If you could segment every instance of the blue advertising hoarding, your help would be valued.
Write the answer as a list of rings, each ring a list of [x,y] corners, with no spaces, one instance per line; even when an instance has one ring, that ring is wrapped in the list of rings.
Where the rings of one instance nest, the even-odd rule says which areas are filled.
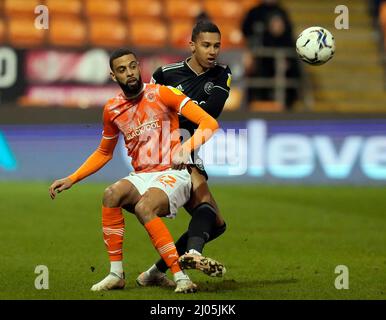
[[[252,182],[322,184],[386,184],[386,119],[344,120],[269,120],[254,119],[246,121],[221,121],[221,130],[199,151],[212,182]],[[66,176],[74,171],[98,146],[101,137],[102,125],[0,125],[0,180],[50,180]],[[128,174],[132,168],[121,138],[112,159],[105,167],[88,179],[96,181],[114,181]]]

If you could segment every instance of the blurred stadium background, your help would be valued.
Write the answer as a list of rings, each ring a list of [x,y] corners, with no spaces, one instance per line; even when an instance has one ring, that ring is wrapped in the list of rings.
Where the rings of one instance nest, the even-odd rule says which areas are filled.
[[[221,27],[223,47],[220,61],[230,65],[233,75],[231,94],[221,118],[224,127],[237,130],[232,140],[220,134],[207,147],[209,156],[208,169],[214,178],[237,180],[262,181],[328,183],[382,183],[386,181],[385,153],[386,115],[384,32],[386,28],[386,5],[384,1],[370,1],[354,0],[346,3],[349,10],[349,29],[338,30],[333,26],[336,18],[335,8],[341,1],[323,1],[316,4],[301,0],[280,1],[292,20],[295,38],[301,30],[312,25],[320,25],[331,30],[335,37],[337,49],[333,59],[321,67],[311,67],[301,63],[301,77],[293,83],[284,77],[279,69],[271,82],[275,92],[276,101],[246,101],[246,91],[249,85],[269,83],[267,79],[253,79],[245,73],[246,42],[241,31],[242,20],[248,10],[261,1],[254,0],[224,0],[219,7],[217,0],[145,0],[141,1],[127,0],[0,0],[0,104],[0,151],[0,179],[48,179],[65,174],[96,145],[99,135],[102,105],[118,90],[109,78],[108,56],[110,51],[119,46],[129,46],[139,53],[144,80],[148,82],[152,73],[159,65],[183,59],[189,55],[188,43],[195,18],[203,10]],[[286,85],[296,85],[300,91],[300,96],[292,111],[287,111],[282,103]],[[35,8],[40,4],[47,5],[49,12],[49,29],[38,29],[33,26],[36,18]],[[128,165],[123,153],[115,165],[95,179],[118,178]],[[280,48],[260,48],[277,59],[281,60]],[[249,129],[248,137],[242,133],[245,128]],[[293,49],[284,53],[294,55]],[[73,148],[76,143],[83,148]]]
[[[385,269],[378,244],[385,241],[384,201],[379,202],[380,188],[369,187],[386,185],[386,95],[385,90],[386,2],[359,0],[342,1],[328,0],[314,2],[305,0],[280,1],[292,20],[295,38],[305,27],[320,25],[330,30],[335,37],[337,50],[334,58],[322,67],[311,67],[301,63],[301,77],[291,85],[279,71],[271,81],[277,97],[274,101],[246,101],[246,90],[251,83],[265,84],[261,79],[252,79],[245,72],[246,41],[243,37],[240,26],[245,13],[259,0],[0,0],[0,190],[1,225],[9,228],[23,220],[23,212],[35,212],[37,218],[54,219],[43,214],[44,210],[64,210],[49,204],[46,189],[53,179],[68,175],[93,151],[99,142],[101,130],[101,107],[118,90],[109,78],[108,56],[114,48],[127,45],[137,52],[140,58],[144,81],[149,81],[153,71],[160,65],[181,60],[189,55],[188,43],[195,18],[203,8],[219,26],[222,32],[221,61],[229,65],[233,73],[231,94],[220,120],[223,129],[232,129],[217,134],[204,149],[208,172],[229,223],[239,228],[237,232],[250,234],[249,242],[245,242],[245,250],[263,250],[264,237],[268,238],[278,251],[290,243],[305,245],[299,239],[310,230],[324,229],[315,232],[319,255],[315,259],[313,246],[305,250],[307,263],[319,263],[332,252],[344,253],[344,249],[359,249],[352,263],[360,265],[367,245],[373,245],[372,254],[381,271]],[[66,207],[76,210],[70,202],[94,204],[91,210],[98,211],[99,191],[103,186],[123,176],[131,169],[121,141],[113,161],[87,181],[103,182],[90,186],[94,193],[86,191],[86,185],[79,188],[83,199],[67,196]],[[248,261],[248,267],[263,270],[263,277],[279,278],[278,282],[251,281],[251,286],[263,287],[275,283],[285,299],[286,285],[296,285],[298,268],[293,259],[285,267],[288,272],[281,283],[280,262],[273,256],[270,265],[261,266],[261,262]],[[336,6],[342,4],[349,8],[349,30],[337,30],[334,26]],[[369,276],[373,269],[364,271],[377,287],[375,291],[355,292],[348,298],[385,297],[381,279]],[[97,231],[99,218],[90,212],[92,223],[77,226],[94,234],[101,265],[106,261]],[[283,95],[287,84],[300,88],[301,96],[290,112],[283,105]],[[34,24],[37,15],[34,11],[39,4],[49,8],[49,29],[35,29]],[[296,185],[327,185],[327,188],[309,189],[302,186],[289,192],[280,209],[274,206],[281,204],[281,189],[283,184]],[[235,201],[244,201],[242,207],[249,226],[242,224],[228,212],[240,210],[231,200],[230,194],[239,193]],[[274,229],[282,223],[303,233],[296,234],[288,233],[276,243]],[[355,213],[343,233],[331,227],[333,222],[348,223],[343,218],[346,210]],[[241,261],[236,262],[230,257],[223,257],[230,267],[248,273]],[[320,282],[313,283],[317,297],[340,297],[321,289]],[[14,256],[9,253],[3,265],[4,270],[13,271]],[[266,295],[240,294],[240,298],[273,298],[278,291]],[[330,236],[334,233],[335,246],[324,247],[320,244]],[[280,62],[282,55],[269,48],[267,52]],[[220,257],[225,253],[213,244],[212,253]],[[340,263],[338,256],[329,261],[329,269]],[[341,239],[361,234],[351,242],[350,246]],[[26,229],[38,220],[30,219],[22,225]],[[1,232],[4,242],[13,233]],[[5,214],[12,211],[16,213],[10,221]],[[296,297],[307,297],[307,284],[303,292]],[[266,190],[258,183],[274,184]],[[324,276],[332,285],[333,274]],[[263,215],[272,209],[279,215]],[[39,237],[34,234],[29,237],[39,243]],[[372,224],[364,217],[368,213],[373,220]],[[369,258],[364,264],[370,266],[374,261]],[[209,294],[221,289],[208,288]],[[358,207],[353,202],[362,196]],[[226,285],[233,290],[235,286],[232,282]],[[267,229],[261,229],[262,221],[266,223]],[[317,273],[311,266],[308,274]],[[345,186],[329,190],[336,184]],[[34,257],[29,257],[28,262],[35,263]],[[17,270],[23,270],[21,260]],[[231,188],[226,184],[240,184]],[[151,263],[155,255],[145,261]],[[23,292],[14,296],[23,298]],[[178,222],[180,231],[185,227]],[[219,245],[227,240],[218,239]],[[230,248],[230,254],[238,254]]]

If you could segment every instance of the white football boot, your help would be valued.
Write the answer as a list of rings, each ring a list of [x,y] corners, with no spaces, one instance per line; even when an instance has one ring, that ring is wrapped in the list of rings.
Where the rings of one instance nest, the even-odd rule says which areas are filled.
[[[182,271],[181,271],[174,274],[174,278],[176,285],[175,293],[193,293],[197,291],[197,285],[195,284],[190,280],[189,276]]]
[[[166,274],[162,272],[150,273],[146,271],[144,272],[143,272],[137,277],[136,282],[139,286],[144,286],[142,287],[149,286],[170,287],[175,287],[176,283],[168,278]]]
[[[111,271],[109,275],[108,275],[101,281],[91,287],[91,291],[102,291],[118,289],[123,289],[125,286],[124,273],[121,278],[118,274],[112,272]]]

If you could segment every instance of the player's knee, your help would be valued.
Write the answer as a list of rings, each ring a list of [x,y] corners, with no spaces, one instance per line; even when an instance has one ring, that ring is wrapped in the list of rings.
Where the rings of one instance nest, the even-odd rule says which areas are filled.
[[[218,210],[217,205],[206,184],[202,184],[199,188],[195,189],[191,195],[191,201],[189,202],[189,206],[193,209],[203,204],[208,204],[213,207],[216,212],[216,214]]]
[[[103,205],[109,207],[118,207],[120,204],[121,195],[120,195],[118,190],[117,189],[114,185],[111,185],[104,190],[103,199]]]
[[[213,198],[214,197],[210,197],[210,201],[204,201],[200,203],[192,210],[191,211],[191,215],[193,214],[197,214],[197,211],[202,211],[199,209],[204,208],[204,212],[203,210],[201,214],[205,215],[209,213],[207,212],[211,212],[215,218],[215,223],[217,227],[219,227],[225,224],[224,218],[222,216],[216,203]]]
[[[213,207],[214,211],[218,211],[216,209],[216,204],[213,199],[213,198],[210,193],[205,193],[203,196],[202,194],[199,200],[200,204],[206,203],[211,205]]]
[[[213,206],[214,211],[216,211],[216,207],[212,200],[212,197],[205,195],[202,194],[198,195],[194,194],[191,198],[189,202],[187,203],[185,207],[191,211],[193,211],[201,205],[205,204],[209,204],[212,208]]]
[[[219,236],[223,234],[226,230],[227,226],[224,220],[223,219],[223,224],[221,226],[217,226],[217,232]]]
[[[224,220],[223,223],[223,224],[219,226],[218,225],[210,232],[210,236],[208,240],[208,242],[213,240],[217,238],[223,234],[226,230],[226,224]]]

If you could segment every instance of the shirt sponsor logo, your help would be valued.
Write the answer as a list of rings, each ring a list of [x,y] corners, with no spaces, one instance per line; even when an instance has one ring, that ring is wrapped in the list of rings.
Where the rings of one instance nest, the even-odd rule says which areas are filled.
[[[161,128],[161,126],[158,119],[155,120],[146,122],[133,129],[126,135],[126,139],[129,141],[134,138],[139,136],[145,132],[152,130]],[[139,120],[138,121],[140,124]]]

